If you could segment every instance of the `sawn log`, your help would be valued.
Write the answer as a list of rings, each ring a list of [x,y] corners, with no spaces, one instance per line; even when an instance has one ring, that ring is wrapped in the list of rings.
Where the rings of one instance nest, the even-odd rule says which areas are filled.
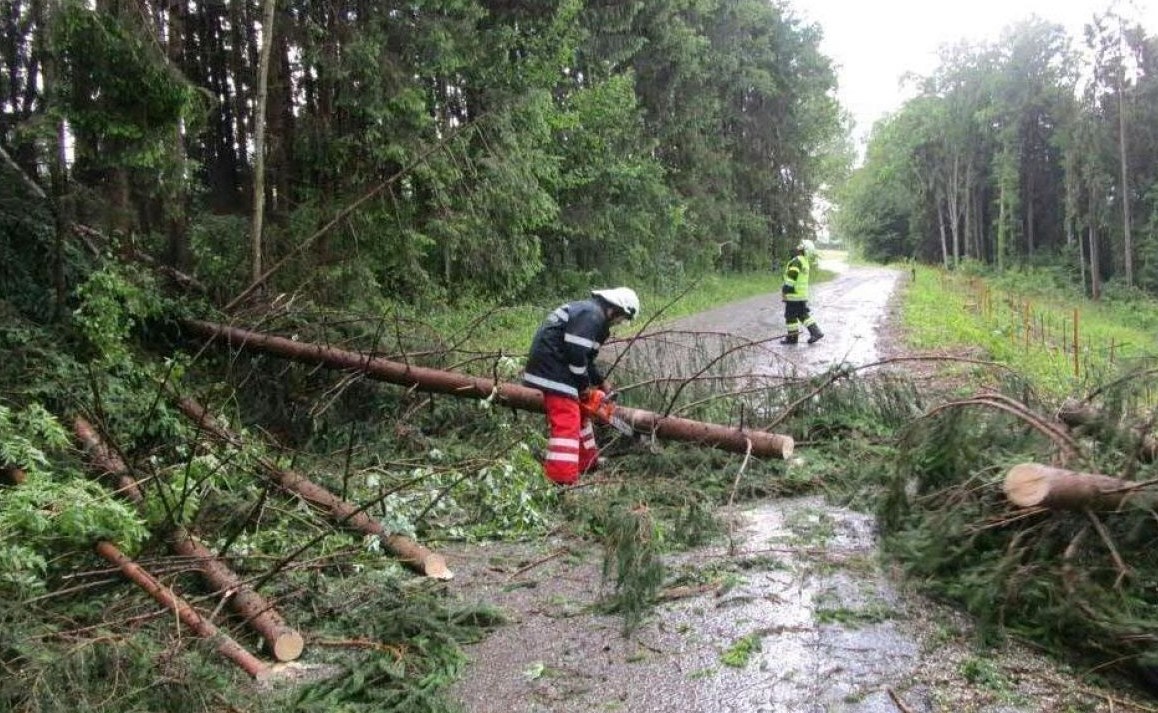
[[[532,388],[459,373],[416,366],[359,353],[198,320],[185,320],[181,323],[189,331],[215,342],[236,348],[274,354],[294,361],[367,374],[370,378],[424,391],[478,399],[492,398],[495,402],[519,409],[543,412],[542,393]],[[792,436],[718,425],[617,405],[616,411],[635,431],[654,435],[659,438],[704,444],[739,453],[789,458],[795,449]]]
[[[157,601],[177,614],[182,622],[201,637],[215,641],[217,651],[240,666],[253,677],[260,678],[269,672],[268,665],[254,656],[234,640],[201,615],[173,591],[155,579],[147,572],[121,552],[116,546],[107,541],[99,541],[94,548],[97,553],[116,566],[124,575],[143,589]]]
[[[283,488],[299,495],[330,514],[332,518],[344,526],[375,536],[404,564],[422,574],[437,579],[452,579],[453,575],[444,558],[405,536],[387,532],[383,526],[359,507],[341,498],[297,472],[279,468],[269,460],[263,458],[258,461],[271,477]],[[179,400],[180,409],[199,426],[223,441],[234,444],[240,444],[240,437],[219,425],[203,406],[187,397]]]
[[[1034,463],[1023,463],[1013,467],[1007,472],[1004,482],[1004,491],[1011,502],[1022,507],[1040,506],[1059,510],[1080,510],[1088,508],[1113,509],[1122,506],[1129,499],[1152,498],[1149,494],[1140,492],[1135,483],[1106,475],[1080,472]]]
[[[265,598],[249,586],[223,562],[183,528],[177,528],[169,538],[170,545],[178,554],[190,558],[212,588],[214,593],[225,596],[228,606],[258,633],[278,661],[290,661],[299,657],[304,647],[304,640],[301,634],[287,624],[284,619]],[[140,507],[143,503],[143,497],[123,460],[107,445],[88,421],[78,416],[74,421],[74,432],[84,446],[91,462],[102,474],[116,479],[121,486],[119,493]]]

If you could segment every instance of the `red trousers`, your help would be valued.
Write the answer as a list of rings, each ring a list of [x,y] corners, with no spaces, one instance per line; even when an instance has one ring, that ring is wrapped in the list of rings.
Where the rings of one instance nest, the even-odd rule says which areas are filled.
[[[571,485],[577,483],[581,472],[585,472],[593,467],[597,461],[598,451],[591,421],[581,413],[577,399],[544,392],[544,402],[549,428],[549,436],[544,468],[547,478],[558,484]]]

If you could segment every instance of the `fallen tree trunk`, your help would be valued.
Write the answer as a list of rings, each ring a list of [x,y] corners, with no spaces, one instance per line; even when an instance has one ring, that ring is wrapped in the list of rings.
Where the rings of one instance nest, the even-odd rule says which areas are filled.
[[[85,418],[77,416],[74,420],[73,427],[74,433],[82,444],[90,460],[100,471],[100,476],[115,479],[118,493],[139,506],[143,501],[143,495],[136,480],[128,473],[128,468],[120,456],[107,446],[97,433],[94,427]]]
[[[95,549],[98,554],[116,566],[129,579],[138,585],[157,601],[177,614],[182,622],[202,638],[215,639],[217,651],[237,664],[254,678],[264,677],[269,671],[269,666],[256,657],[206,619],[169,588],[162,584],[121,552],[111,542],[101,540],[96,544]]]
[[[385,547],[407,566],[424,575],[438,579],[450,579],[454,576],[447,566],[444,558],[405,536],[387,532],[379,522],[365,513],[364,509],[345,500],[296,472],[279,468],[268,459],[260,458],[259,462],[281,487],[299,495],[320,508],[325,510],[340,524],[378,537]],[[179,400],[180,409],[199,426],[223,441],[240,446],[240,437],[217,424],[205,408],[191,399],[185,398]]]
[[[192,333],[236,348],[271,353],[295,361],[362,373],[374,379],[424,391],[478,399],[491,398],[498,403],[519,409],[543,412],[542,392],[531,388],[453,372],[415,366],[368,355],[197,320],[184,320],[182,325]],[[729,427],[619,406],[615,412],[636,429],[660,438],[705,444],[733,452],[789,458],[794,450],[794,441],[791,436]]]
[[[260,634],[277,661],[289,661],[299,657],[304,647],[304,640],[300,633],[290,627],[266,599],[243,582],[241,578],[183,528],[179,528],[169,537],[170,544],[176,552],[191,559],[213,589],[213,594],[223,595],[231,609]],[[85,446],[92,464],[104,474],[115,477],[122,485],[120,493],[140,507],[143,503],[143,498],[122,459],[109,448],[85,419],[78,417],[74,420],[74,431]],[[125,486],[126,479],[132,487]]]
[[[1004,482],[1004,491],[1011,502],[1022,507],[1033,507],[1037,506],[1065,510],[1080,510],[1090,508],[1114,509],[1124,505],[1128,499],[1132,501],[1142,498],[1144,494],[1139,492],[1136,483],[1100,474],[1079,472],[1035,463],[1023,463],[1013,467],[1007,472]]]
[[[170,536],[170,543],[177,552],[194,560],[198,568],[215,589],[214,593],[226,596],[229,607],[261,635],[276,660],[283,662],[298,659],[304,648],[304,637],[288,624],[264,597],[250,587],[217,557],[183,528],[179,528]]]

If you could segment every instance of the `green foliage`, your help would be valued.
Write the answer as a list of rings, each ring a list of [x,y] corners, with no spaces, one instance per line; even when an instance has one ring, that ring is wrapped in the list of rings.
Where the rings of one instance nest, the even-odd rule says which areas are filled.
[[[96,364],[102,368],[124,365],[130,357],[129,335],[146,321],[159,315],[164,304],[150,275],[139,272],[131,273],[128,268],[113,264],[89,275],[86,281],[78,287],[77,294],[80,304],[73,314],[74,325],[96,352]]]
[[[545,534],[549,525],[548,512],[555,496],[543,481],[541,466],[525,443],[518,443],[503,456],[491,460],[483,467],[460,469],[452,465],[448,468],[415,468],[407,476],[420,482],[420,487],[410,489],[389,501],[384,510],[383,519],[394,532],[411,533],[420,525],[411,519],[420,513],[425,519],[423,526],[427,529],[436,526],[443,536],[473,540],[518,538]],[[433,465],[446,459],[447,455],[437,449],[427,453]],[[366,485],[373,490],[380,484],[371,476]]]
[[[163,158],[162,146],[146,142],[156,141],[182,121],[195,119],[200,106],[195,89],[172,68],[158,50],[155,41],[144,32],[111,13],[91,10],[83,3],[69,0],[54,14],[52,45],[61,73],[60,81],[54,87],[60,110],[77,131],[100,139],[109,158],[141,166],[157,166]]]
[[[59,454],[70,442],[60,423],[37,404],[16,412],[0,403],[0,465],[16,464],[26,472],[27,481],[19,487],[0,487],[0,591],[7,597],[24,596],[44,588],[49,571],[49,561],[57,561],[61,552],[89,548],[97,539],[109,539],[130,550],[144,540],[146,533],[143,523],[127,504],[116,500],[98,484],[81,478],[76,472],[59,463]]]
[[[356,631],[367,640],[383,643],[381,647],[369,655],[337,656],[335,662],[346,668],[345,674],[306,687],[294,695],[288,709],[296,711],[399,711],[450,711],[449,705],[440,694],[467,661],[460,645],[474,641],[504,621],[499,613],[487,607],[454,607],[433,592],[406,592],[395,582],[378,582],[370,589],[353,581],[327,580],[321,583],[316,608],[319,628],[342,632]]]
[[[53,233],[53,219],[46,207],[30,200],[27,194],[13,190],[0,197],[0,260],[6,267],[0,274],[0,307],[7,313],[10,305],[21,312],[46,321],[52,316],[54,305],[51,249]],[[23,185],[8,174],[0,174],[5,182],[14,187]],[[70,249],[67,262],[61,267],[66,273],[70,272],[72,253]],[[6,313],[3,322],[11,324],[18,320]]]
[[[1041,393],[1057,398],[1077,393],[1080,389],[1102,379],[1117,368],[1150,354],[1149,316],[1155,309],[1150,299],[1135,295],[1129,300],[1108,300],[1104,303],[1083,302],[1071,285],[1060,289],[1050,272],[1022,272],[984,281],[918,267],[916,280],[909,287],[903,315],[908,343],[919,349],[946,349],[963,353],[980,346],[984,357],[1005,364],[1016,364],[1020,373]],[[1074,348],[1076,330],[1078,351],[1076,375]]]
[[[98,638],[79,646],[48,645],[43,641],[17,643],[23,665],[0,679],[0,708],[16,711],[76,711],[80,713],[100,713],[114,707],[119,711],[138,713],[163,710],[175,713],[202,713],[219,708],[223,702],[221,691],[243,683],[240,674],[221,669],[210,645],[193,643],[189,650],[177,654],[148,635],[136,635]]]
[[[753,656],[760,652],[762,648],[760,635],[756,632],[740,638],[721,655],[720,660],[724,665],[734,668],[744,668],[749,664]]]
[[[602,574],[605,582],[614,580],[614,592],[605,603],[609,610],[622,613],[624,617],[623,635],[628,636],[640,624],[644,615],[649,611],[665,574],[665,568],[659,555],[662,547],[663,537],[661,528],[653,519],[647,506],[642,504],[628,507],[613,502],[608,509],[604,541],[605,553]]]

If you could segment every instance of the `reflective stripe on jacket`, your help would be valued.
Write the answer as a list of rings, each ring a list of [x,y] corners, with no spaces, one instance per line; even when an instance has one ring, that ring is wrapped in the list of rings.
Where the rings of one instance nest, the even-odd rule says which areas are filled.
[[[785,269],[782,295],[786,301],[804,301],[808,300],[810,266],[808,257],[804,255],[795,255],[789,261]]]
[[[576,398],[583,389],[603,383],[604,377],[594,363],[602,344],[609,337],[610,325],[602,307],[594,298],[568,303],[551,312],[537,330],[532,342],[523,378],[525,384],[541,390]]]

